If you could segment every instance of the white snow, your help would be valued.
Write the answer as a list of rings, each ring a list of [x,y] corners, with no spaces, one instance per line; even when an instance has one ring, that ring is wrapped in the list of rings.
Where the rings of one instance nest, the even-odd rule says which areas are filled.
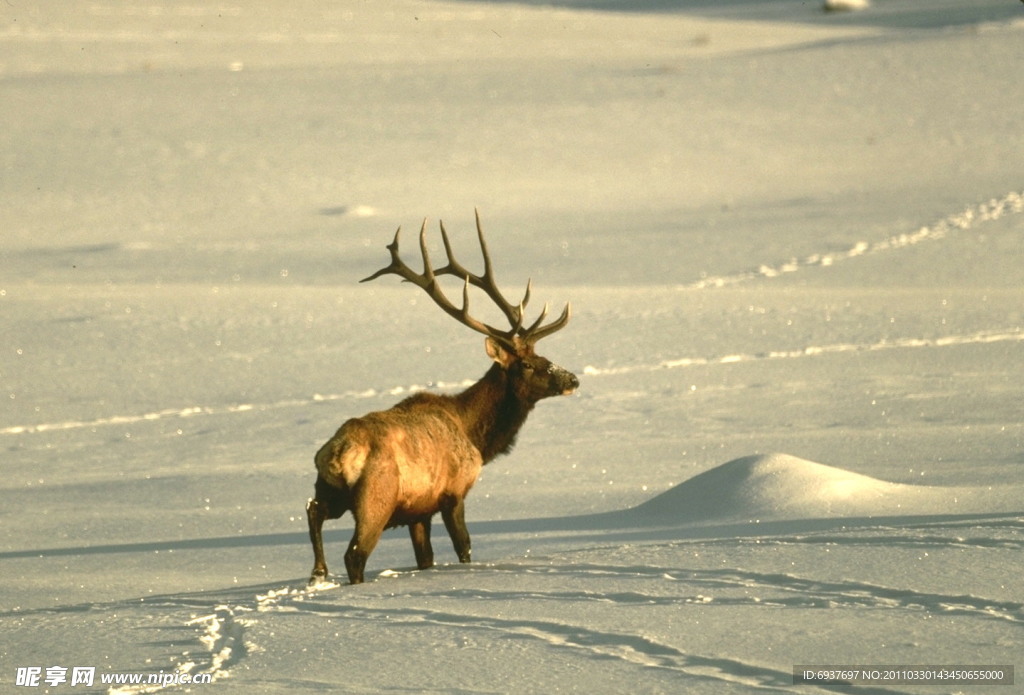
[[[866,9],[871,6],[869,0],[825,0],[823,7],[827,11],[857,11]]]
[[[0,689],[4,692],[656,692],[675,693],[830,692],[841,688],[793,684],[795,664],[1020,664],[1024,601],[1020,571],[1024,541],[1024,130],[1020,126],[1024,4],[994,0],[878,0],[851,13],[802,2],[431,2],[210,4],[149,1],[2,5],[0,38],[0,575]],[[479,337],[458,327],[408,284],[358,281],[383,264],[394,229],[430,221],[432,251],[442,254],[435,221],[442,216],[461,260],[477,262],[472,209],[479,206],[501,285],[518,292],[532,276],[536,306],[573,301],[574,319],[541,352],[582,377],[578,395],[540,403],[511,454],[488,466],[467,501],[475,564],[458,565],[440,524],[434,526],[438,568],[418,572],[406,532],[390,530],[369,560],[367,584],[346,586],[342,559],[352,520],[327,522],[325,543],[332,581],[306,588],[312,561],[303,509],[315,477],[311,456],[341,422],[424,388],[457,391],[488,369]],[[1012,693],[1011,686],[874,684],[864,693]],[[112,674],[188,674],[213,684],[102,684]],[[74,667],[95,667],[93,687],[69,684]],[[30,667],[40,668],[38,686],[17,683]]]

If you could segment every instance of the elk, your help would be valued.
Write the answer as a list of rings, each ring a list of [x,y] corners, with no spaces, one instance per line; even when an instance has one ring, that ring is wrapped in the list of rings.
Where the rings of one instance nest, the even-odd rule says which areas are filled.
[[[310,586],[326,579],[327,572],[321,529],[325,520],[338,518],[350,510],[356,523],[344,558],[350,583],[363,583],[366,562],[386,527],[408,526],[417,565],[421,570],[433,566],[430,526],[433,515],[440,512],[460,563],[471,561],[471,543],[464,516],[464,501],[485,463],[511,450],[519,430],[538,401],[551,396],[572,394],[580,383],[575,375],[535,353],[536,342],[566,327],[572,313],[568,302],[559,318],[544,325],[548,307],[528,326],[524,324],[525,308],[530,297],[530,281],[519,305],[510,303],[499,290],[477,212],[476,225],[484,266],[482,276],[472,273],[456,261],[443,222],[439,225],[448,263],[443,268],[432,268],[426,241],[426,220],[418,235],[424,270],[418,274],[399,258],[400,226],[388,248],[392,262],[361,282],[392,273],[424,290],[441,309],[465,326],[485,335],[485,351],[494,363],[480,380],[456,396],[421,391],[386,410],[347,420],[314,456],[317,473],[315,494],[306,507],[314,560]],[[511,327],[503,331],[473,317],[469,313],[469,287],[481,289],[503,313]],[[444,294],[436,278],[453,275],[463,283],[462,307],[457,307]]]

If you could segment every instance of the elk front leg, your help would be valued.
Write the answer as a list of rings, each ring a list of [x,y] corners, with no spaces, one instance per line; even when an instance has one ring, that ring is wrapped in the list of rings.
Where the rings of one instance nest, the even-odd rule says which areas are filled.
[[[469,563],[471,559],[471,543],[464,517],[464,503],[463,499],[452,500],[450,504],[442,508],[442,516],[445,526],[452,541],[456,553],[461,563]]]
[[[409,531],[417,563],[418,569],[425,569],[433,566],[434,562],[433,552],[430,537],[430,516],[413,521],[409,525]]]

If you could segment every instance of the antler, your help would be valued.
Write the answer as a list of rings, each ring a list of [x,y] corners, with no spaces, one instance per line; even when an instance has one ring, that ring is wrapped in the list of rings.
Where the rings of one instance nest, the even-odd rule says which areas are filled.
[[[426,219],[422,224],[419,237],[424,269],[422,273],[415,273],[399,256],[398,244],[401,227],[396,232],[394,241],[386,247],[391,255],[391,263],[360,282],[366,282],[386,274],[395,274],[423,289],[438,306],[461,323],[500,342],[506,347],[514,351],[518,342],[532,345],[541,339],[563,328],[568,322],[571,315],[571,306],[567,303],[560,317],[546,325],[541,325],[549,310],[546,303],[538,317],[529,327],[523,328],[525,308],[530,298],[531,284],[529,280],[522,300],[516,305],[508,301],[497,287],[489,254],[480,221],[479,212],[475,211],[478,236],[484,262],[484,270],[482,275],[473,274],[456,260],[443,222],[440,227],[448,264],[436,270],[432,268],[426,244]],[[482,289],[500,309],[510,324],[510,329],[503,331],[472,317],[469,313],[469,285]],[[462,308],[457,308],[444,294],[435,278],[441,275],[452,275],[464,281]]]

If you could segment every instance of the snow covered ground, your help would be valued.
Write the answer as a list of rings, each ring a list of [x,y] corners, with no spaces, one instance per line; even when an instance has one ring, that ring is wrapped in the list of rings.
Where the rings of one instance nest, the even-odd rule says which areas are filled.
[[[1024,5],[1006,0],[875,0],[862,12],[828,13],[803,0],[672,1],[220,3],[98,2],[0,5],[0,638],[0,692],[663,692],[667,693],[848,692],[843,686],[793,684],[794,665],[1024,665],[1024,398],[1024,130],[1021,126]],[[443,217],[463,260],[475,259],[472,213],[479,206],[502,284],[514,292],[532,275],[536,303],[573,301],[574,318],[541,352],[581,376],[579,395],[540,403],[511,455],[489,465],[467,502],[476,564],[461,567],[438,529],[438,569],[417,572],[405,530],[390,530],[369,561],[366,585],[305,587],[312,563],[303,507],[313,488],[312,454],[345,418],[388,406],[414,388],[458,389],[488,368],[479,336],[456,326],[413,288],[392,281],[355,282],[382,265],[393,229]],[[865,683],[855,693],[1019,693],[1018,685]],[[104,686],[103,675],[182,673],[213,679],[213,685]],[[351,520],[327,523],[328,566],[340,572]],[[74,667],[95,668],[93,686],[70,685]]]

